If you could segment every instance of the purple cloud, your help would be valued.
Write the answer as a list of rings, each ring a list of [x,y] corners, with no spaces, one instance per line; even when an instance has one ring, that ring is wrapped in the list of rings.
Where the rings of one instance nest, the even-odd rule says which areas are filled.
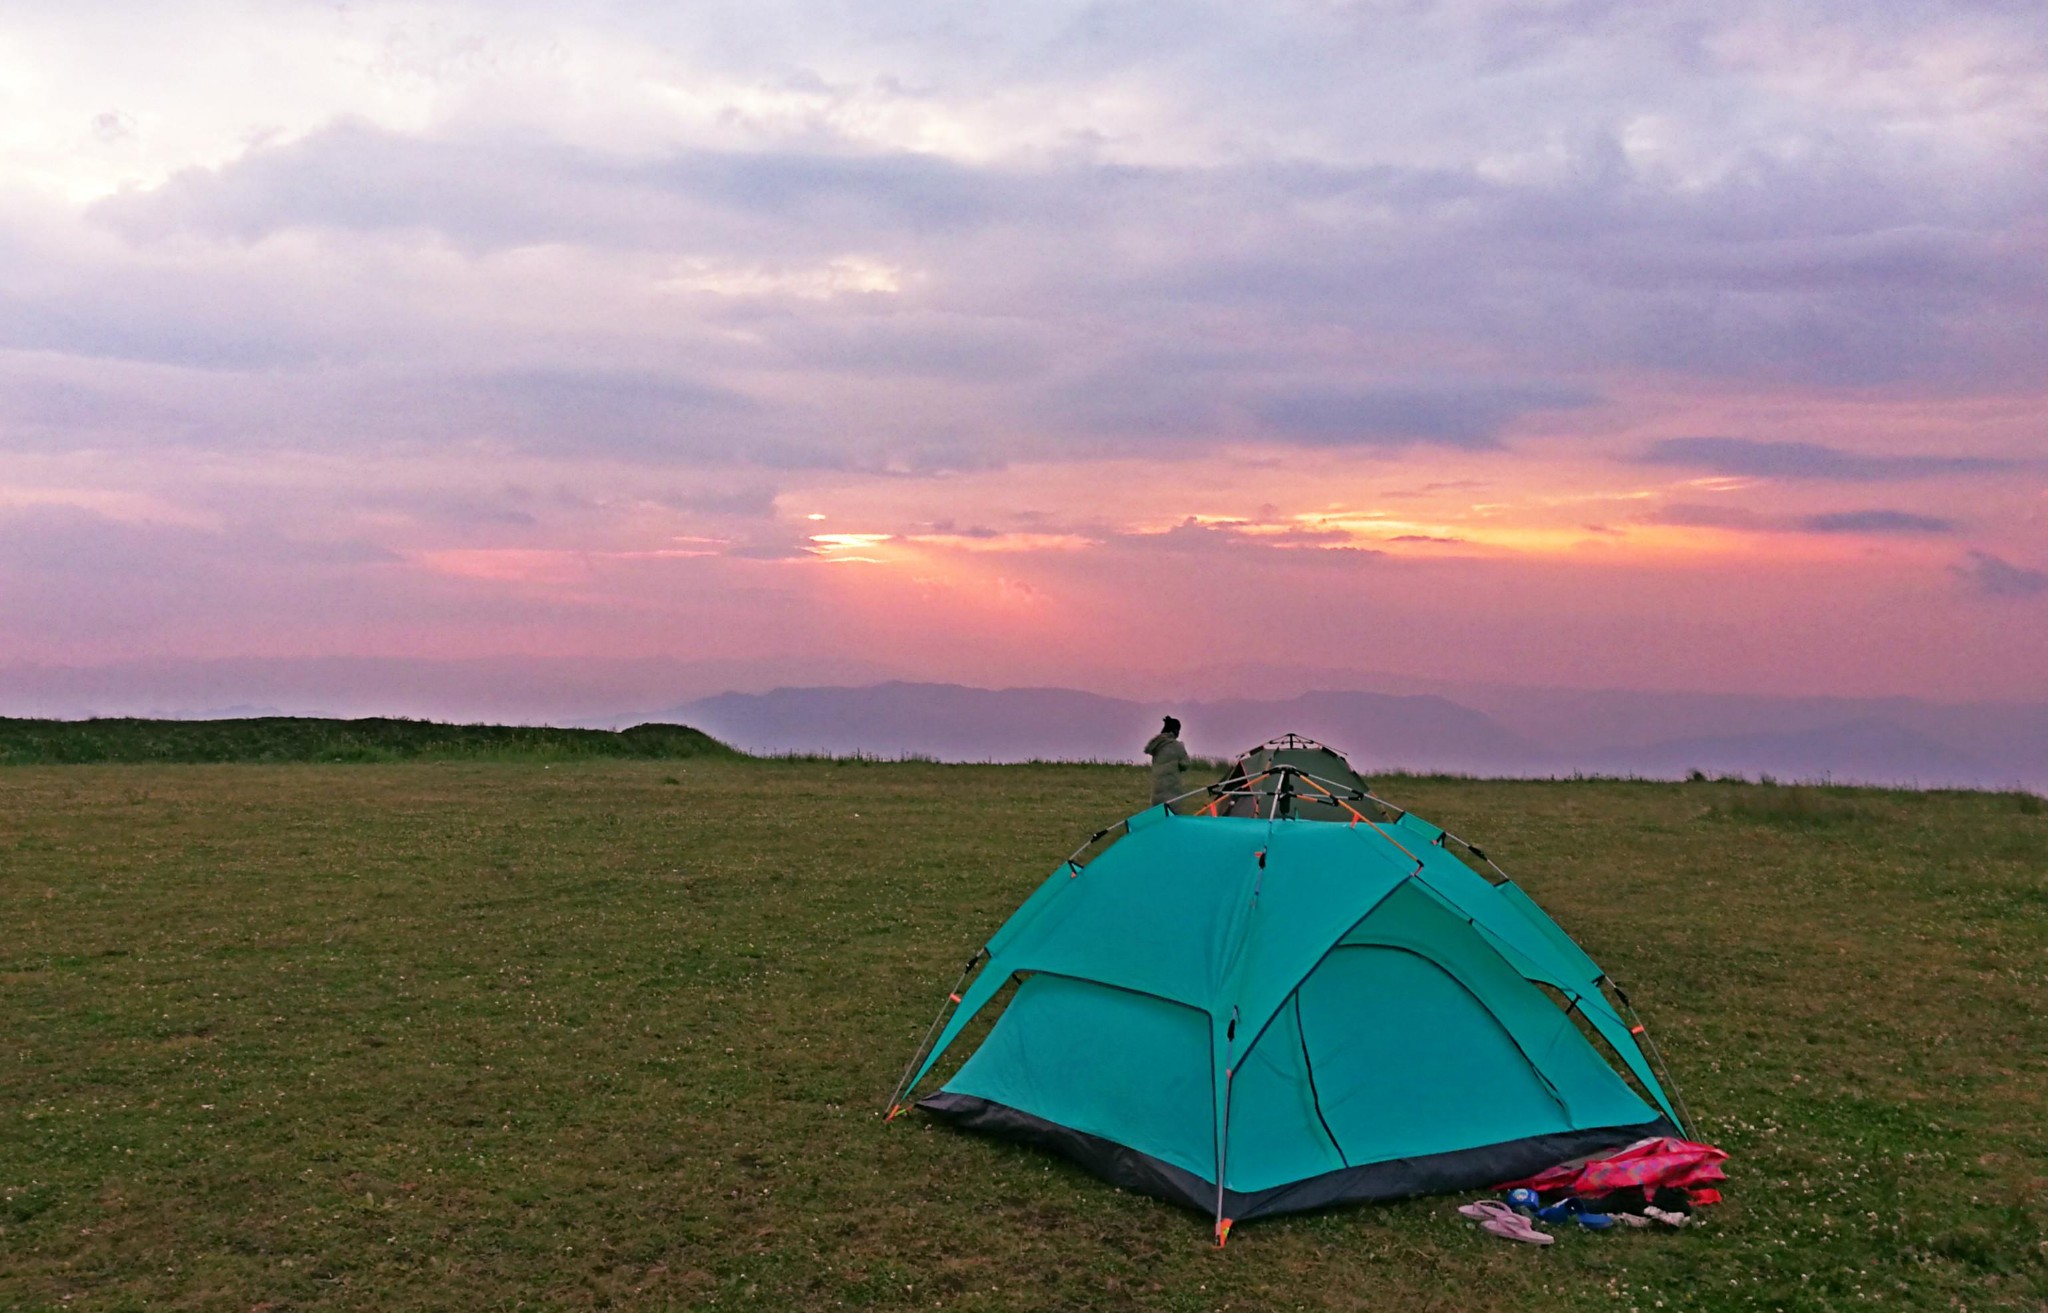
[[[1339,530],[1319,530],[1290,525],[1263,525],[1248,521],[1201,521],[1191,517],[1161,533],[1114,533],[1106,541],[1121,547],[1172,551],[1289,552],[1354,559],[1385,556],[1381,550],[1351,546],[1351,535]]]
[[[649,160],[579,148],[533,133],[488,133],[465,138],[412,137],[362,122],[341,122],[279,145],[261,147],[220,168],[189,168],[147,192],[123,192],[94,206],[94,218],[137,241],[155,241],[185,233],[250,243],[289,229],[432,232],[467,249],[482,251],[550,242],[660,248],[674,245],[680,229],[715,232],[722,246],[749,246],[748,236],[772,237],[829,226],[836,236],[887,234],[896,242],[1010,221],[1075,199],[1072,192],[1024,172],[967,166],[932,154],[777,150],[675,150]]]
[[[1682,466],[1725,476],[1852,482],[1904,481],[1951,475],[1994,472],[2014,467],[2015,461],[1977,456],[1888,455],[1861,453],[1815,443],[1704,436],[1660,439],[1634,459],[1644,464]]]
[[[692,254],[781,265],[832,258],[851,249],[921,267],[930,278],[910,317],[857,326],[815,306],[762,322],[770,340],[817,367],[1001,375],[1014,350],[961,349],[978,334],[1017,341],[1022,323],[1046,368],[1099,358],[1100,338],[1073,330],[1106,317],[1120,354],[1199,350],[1192,324],[1252,320],[1232,348],[1310,341],[1322,328],[1489,345],[1548,375],[1631,363],[1707,376],[1846,383],[1921,378],[1960,382],[2039,378],[2041,366],[2018,349],[2030,328],[2048,328],[2048,287],[2034,249],[2010,237],[2048,190],[2010,180],[1969,189],[1967,202],[1878,155],[1817,172],[1760,160],[1749,174],[1691,188],[1634,165],[1613,139],[1587,146],[1584,170],[1507,182],[1471,166],[1247,162],[1198,167],[1107,163],[1084,152],[985,162],[859,149],[674,150],[654,157],[614,155],[524,132],[418,138],[359,123],[340,125],[100,203],[98,220],[145,247],[175,236],[252,243],[289,230],[444,242],[479,254],[560,244],[594,252]],[[1294,427],[1320,433],[1345,392],[1401,386],[1399,377],[1360,380],[1355,357],[1304,383],[1301,400],[1277,402]],[[146,350],[105,316],[35,333],[67,350],[86,350],[96,331],[127,355]],[[1484,425],[1433,420],[1419,427],[1469,445]],[[1379,435],[1389,420],[1376,409],[1345,429]],[[211,348],[226,360],[264,340]]]
[[[2037,597],[2048,593],[2048,572],[2013,564],[1991,553],[1970,550],[1964,563],[1951,567],[1953,573],[1963,580],[1972,592],[1982,597],[2000,599],[2017,599]]]
[[[1581,388],[1481,384],[1401,387],[1348,391],[1304,390],[1253,403],[1253,413],[1276,433],[1290,440],[1317,446],[1398,446],[1418,443],[1477,449],[1499,447],[1502,430],[1520,415],[1531,412],[1586,407],[1600,400],[1597,394]]]
[[[1669,503],[1640,518],[1650,523],[1681,527],[1722,528],[1762,531],[1778,527],[1754,512],[1739,506],[1702,503]]]
[[[1830,534],[1903,535],[1935,535],[1953,533],[1958,527],[1954,520],[1890,509],[1869,509],[1802,516],[1796,523],[1800,530],[1811,533]]]
[[[1879,508],[1789,516],[1763,515],[1742,506],[1705,503],[1669,503],[1646,518],[1652,523],[1686,527],[1722,528],[1758,532],[1892,536],[1942,535],[1955,532],[1959,526],[1950,519],[1892,509]]]
[[[707,486],[674,491],[653,498],[657,503],[681,510],[741,519],[767,519],[775,516],[777,489],[770,485],[751,483],[739,486]]]

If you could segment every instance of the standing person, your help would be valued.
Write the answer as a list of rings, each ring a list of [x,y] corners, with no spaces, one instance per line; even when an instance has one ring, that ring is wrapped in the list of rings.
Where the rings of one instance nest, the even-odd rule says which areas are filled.
[[[1182,794],[1181,771],[1190,761],[1189,754],[1178,738],[1182,723],[1172,716],[1165,716],[1161,731],[1148,741],[1143,751],[1151,758],[1152,805],[1162,804]]]

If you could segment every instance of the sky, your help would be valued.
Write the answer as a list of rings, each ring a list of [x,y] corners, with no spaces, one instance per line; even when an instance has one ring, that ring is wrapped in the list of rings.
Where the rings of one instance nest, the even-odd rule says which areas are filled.
[[[0,669],[218,658],[639,659],[1132,692],[1186,670],[1257,661],[1575,687],[2048,701],[2048,11],[2035,0],[1461,0],[1372,3],[658,3],[0,4]]]

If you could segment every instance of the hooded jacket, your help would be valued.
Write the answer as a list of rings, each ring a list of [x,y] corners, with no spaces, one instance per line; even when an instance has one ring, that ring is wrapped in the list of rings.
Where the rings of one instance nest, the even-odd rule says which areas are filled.
[[[1189,754],[1176,735],[1161,732],[1152,736],[1143,749],[1151,759],[1152,805],[1161,804],[1177,796],[1184,791],[1181,786],[1181,772],[1190,760]]]

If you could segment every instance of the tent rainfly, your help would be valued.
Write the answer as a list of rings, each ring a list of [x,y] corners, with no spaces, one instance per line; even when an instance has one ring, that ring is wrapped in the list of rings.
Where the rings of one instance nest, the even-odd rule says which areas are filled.
[[[1339,756],[1318,744],[1275,751],[1278,739],[1249,754],[1223,783],[1139,813],[1093,839],[1051,875],[971,960],[889,1103],[892,1118],[968,1027],[1013,981],[1018,985],[980,1045],[920,1108],[962,1126],[1024,1140],[1061,1152],[1115,1184],[1211,1214],[1219,1245],[1235,1221],[1331,1205],[1489,1186],[1650,1136],[1679,1134],[1683,1120],[1654,1072],[1646,1034],[1624,995],[1558,925],[1478,850],[1376,797]],[[1496,884],[1453,855],[1456,842],[1501,877]]]
[[[1315,740],[1291,732],[1261,744],[1240,755],[1215,791],[1211,814],[1224,815],[1349,821],[1354,812],[1380,821],[1392,818],[1370,794],[1370,785],[1340,753]]]

